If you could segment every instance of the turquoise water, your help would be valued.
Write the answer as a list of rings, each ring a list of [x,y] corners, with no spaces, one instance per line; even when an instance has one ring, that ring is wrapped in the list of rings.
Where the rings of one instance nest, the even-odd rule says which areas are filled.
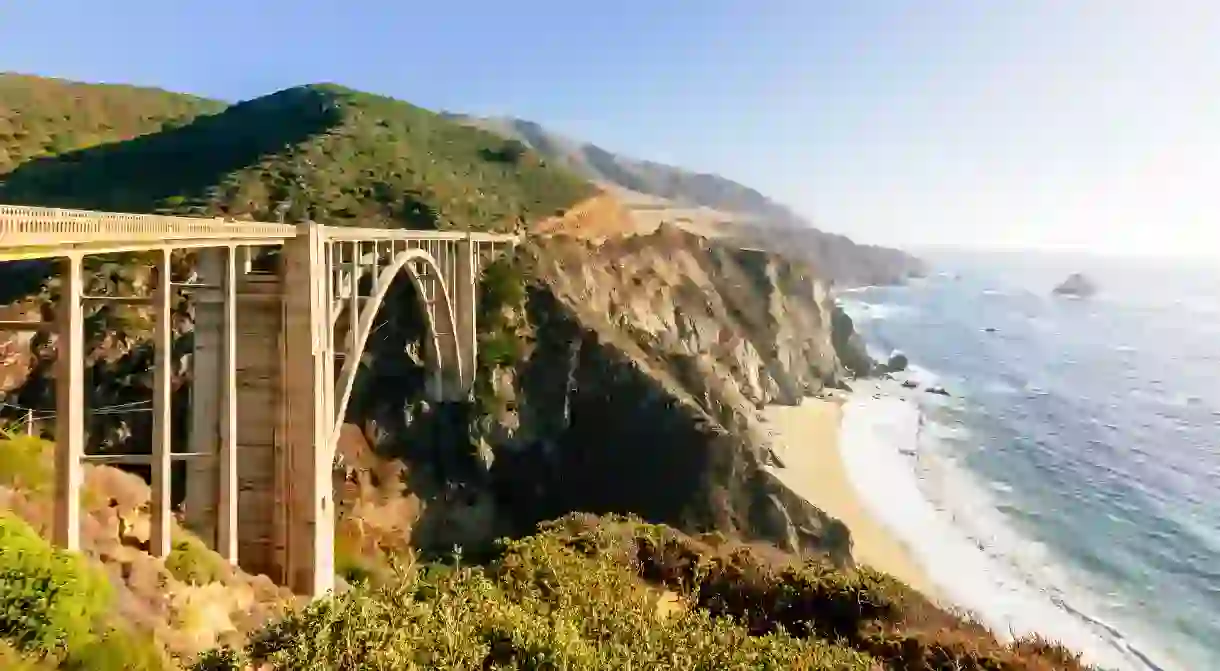
[[[1060,256],[940,254],[928,258],[936,266],[931,277],[905,287],[871,288],[845,294],[844,303],[875,352],[904,351],[916,366],[915,376],[947,388],[955,397],[947,403],[931,396],[921,404],[936,437],[935,455],[971,479],[979,496],[944,489],[928,476],[920,483],[927,496],[955,519],[966,522],[974,542],[1068,612],[1127,649],[1131,668],[1220,669],[1220,271],[1205,266]],[[1070,272],[1083,271],[1101,286],[1100,294],[1088,300],[1056,299],[1049,290]],[[984,520],[996,529],[980,529]]]

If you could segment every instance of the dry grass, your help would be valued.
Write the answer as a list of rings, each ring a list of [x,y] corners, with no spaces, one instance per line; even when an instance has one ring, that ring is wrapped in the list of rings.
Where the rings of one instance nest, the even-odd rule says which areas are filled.
[[[149,526],[149,488],[139,477],[113,468],[87,466],[83,497],[82,542],[88,570],[99,570],[111,594],[105,614],[93,627],[104,634],[101,642],[75,646],[69,653],[88,656],[88,669],[160,669],[171,658],[187,659],[216,645],[239,640],[277,616],[292,602],[291,596],[262,576],[249,576],[229,566],[197,538],[175,524],[173,552],[166,562],[147,554]],[[52,509],[50,445],[33,437],[11,436],[0,439],[0,512],[20,518],[44,539],[48,535]],[[0,548],[0,556],[14,549],[7,544]],[[14,640],[6,632],[0,631],[0,639]]]

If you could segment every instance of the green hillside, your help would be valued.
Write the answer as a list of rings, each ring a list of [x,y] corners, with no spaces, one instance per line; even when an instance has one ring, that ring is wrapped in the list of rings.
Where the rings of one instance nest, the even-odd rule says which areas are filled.
[[[202,114],[216,113],[224,109],[226,103],[157,89],[120,85],[90,84],[0,72],[0,177],[27,161],[106,143],[126,140],[187,122]]]
[[[264,220],[313,221],[330,224],[503,230],[556,213],[594,192],[595,188],[573,173],[552,166],[519,143],[452,121],[408,103],[328,84],[292,88],[232,106],[219,113],[132,140],[65,153],[56,160],[30,163],[14,171],[0,188],[0,202],[140,212],[153,211],[221,215]]]

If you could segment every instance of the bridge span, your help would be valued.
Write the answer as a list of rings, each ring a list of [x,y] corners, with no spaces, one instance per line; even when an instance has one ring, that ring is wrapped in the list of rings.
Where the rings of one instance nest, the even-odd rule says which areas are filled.
[[[185,522],[222,556],[250,572],[263,573],[300,594],[317,596],[332,590],[334,579],[334,508],[332,472],[336,444],[360,362],[378,310],[394,281],[411,282],[420,301],[426,329],[424,344],[428,397],[439,402],[469,399],[477,361],[476,316],[478,279],[485,264],[518,241],[511,235],[245,222],[206,218],[98,212],[0,205],[0,261],[45,259],[57,262],[60,281],[53,322],[0,322],[0,331],[45,331],[55,335],[55,510],[52,535],[57,546],[80,549],[80,498],[86,461],[151,465],[151,553],[164,557],[171,551],[171,463],[186,461]],[[147,306],[153,315],[155,359],[151,455],[85,455],[85,309],[100,302]],[[175,452],[171,440],[173,298],[187,291],[193,296],[195,311],[189,447]],[[139,296],[87,295],[83,262],[88,256],[143,251],[154,267],[151,289]],[[191,249],[196,258],[192,277],[173,277],[172,252]],[[269,251],[275,260],[268,268],[253,262]]]

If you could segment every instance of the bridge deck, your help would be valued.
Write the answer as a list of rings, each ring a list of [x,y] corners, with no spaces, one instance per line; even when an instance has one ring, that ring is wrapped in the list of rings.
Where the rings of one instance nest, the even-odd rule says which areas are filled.
[[[298,234],[297,226],[290,224],[238,221],[214,218],[101,212],[71,209],[0,205],[0,261],[66,256],[73,253],[106,253],[172,248],[176,249],[232,245],[254,246],[281,245]],[[516,239],[512,235],[378,228],[325,226],[326,241],[456,240],[471,239],[480,242],[509,242]]]

